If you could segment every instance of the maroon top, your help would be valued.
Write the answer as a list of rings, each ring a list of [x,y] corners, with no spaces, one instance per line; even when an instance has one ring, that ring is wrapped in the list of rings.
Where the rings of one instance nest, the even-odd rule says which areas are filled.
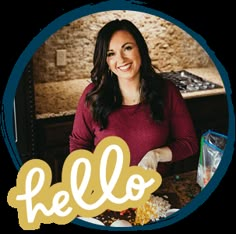
[[[167,89],[165,103],[165,119],[162,123],[158,124],[151,119],[149,106],[145,104],[128,105],[124,105],[109,115],[107,128],[101,131],[99,126],[92,118],[91,112],[85,103],[85,97],[88,91],[92,89],[93,85],[92,83],[87,86],[80,98],[75,116],[72,133],[69,138],[70,140],[70,152],[71,152],[77,149],[86,149],[92,151],[99,142],[104,138],[108,136],[118,136],[125,140],[129,147],[131,156],[131,165],[137,165],[144,155],[149,151],[156,148],[168,145],[173,153],[172,162],[184,159],[197,153],[198,149],[198,142],[193,124],[181,94],[174,84],[170,81],[167,81]],[[170,163],[159,163],[157,170],[163,175],[164,175]]]

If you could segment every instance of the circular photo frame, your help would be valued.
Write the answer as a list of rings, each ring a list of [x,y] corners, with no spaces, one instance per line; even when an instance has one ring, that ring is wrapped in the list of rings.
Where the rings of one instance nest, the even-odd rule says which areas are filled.
[[[15,167],[19,170],[25,161],[37,157],[39,153],[44,152],[42,159],[48,160],[55,167],[53,178],[56,183],[60,177],[61,162],[54,159],[56,154],[67,154],[65,148],[55,147],[55,151],[49,151],[45,153],[41,147],[45,142],[51,147],[61,141],[60,135],[66,128],[62,121],[71,122],[74,115],[79,95],[89,81],[95,40],[97,31],[108,21],[118,18],[125,18],[131,20],[139,28],[147,42],[154,65],[161,71],[166,74],[178,75],[179,77],[192,76],[208,81],[213,88],[198,90],[182,89],[181,93],[190,107],[195,99],[206,100],[197,105],[205,105],[209,100],[211,106],[220,100],[223,104],[221,123],[216,121],[214,126],[205,123],[197,126],[199,140],[210,129],[216,126],[215,130],[227,137],[227,142],[219,165],[213,176],[205,187],[198,190],[197,194],[191,194],[190,198],[182,207],[169,207],[167,217],[144,225],[127,225],[127,216],[123,214],[105,224],[100,220],[92,218],[77,218],[72,222],[76,225],[103,230],[120,230],[125,231],[158,229],[178,222],[193,212],[207,200],[211,194],[217,187],[226,172],[231,161],[234,149],[235,131],[235,119],[231,97],[231,87],[227,72],[203,38],[182,23],[168,15],[150,8],[127,1],[118,1],[113,0],[93,5],[87,5],[68,12],[54,20],[33,39],[19,57],[10,75],[3,97],[1,115],[2,134]],[[181,171],[171,176],[170,182],[178,183],[184,179]],[[57,119],[56,124],[50,125],[53,119]],[[194,171],[197,172],[196,161],[195,157]],[[56,138],[59,140],[54,142],[51,138]],[[124,218],[123,222],[117,222],[115,222]],[[61,132],[57,131],[62,125]],[[196,114],[193,107],[192,114]],[[162,195],[166,195],[164,189]],[[67,128],[71,130],[71,125]],[[171,195],[165,199],[170,199]]]

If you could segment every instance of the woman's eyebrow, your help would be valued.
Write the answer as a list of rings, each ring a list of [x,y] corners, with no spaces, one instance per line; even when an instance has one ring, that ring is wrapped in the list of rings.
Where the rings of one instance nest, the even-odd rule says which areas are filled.
[[[122,44],[122,48],[123,48],[128,44],[136,44],[133,42],[126,42],[123,46]]]

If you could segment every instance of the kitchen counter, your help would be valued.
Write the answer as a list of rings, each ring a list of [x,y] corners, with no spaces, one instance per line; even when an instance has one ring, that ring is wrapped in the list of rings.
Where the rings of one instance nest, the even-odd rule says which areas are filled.
[[[79,98],[85,87],[89,84],[90,80],[88,79],[79,79],[77,80],[70,80],[66,81],[56,82],[41,83],[35,84],[35,99],[36,115],[36,119],[43,119],[57,117],[66,116],[75,114],[75,112]],[[186,99],[223,94],[224,94],[225,90],[224,85],[219,73],[216,68],[212,67],[208,68],[190,68],[185,70],[197,75],[209,81],[213,82],[222,86],[222,88],[220,88],[209,90],[190,92],[186,93],[182,93],[183,97]]]
[[[202,78],[206,80],[222,86],[222,88],[215,88],[217,89],[199,91],[183,93],[182,95],[185,99],[201,97],[207,96],[211,96],[220,94],[224,94],[225,92],[224,84],[222,79],[217,69],[213,68],[191,68],[187,69],[183,69]]]
[[[201,188],[197,183],[197,170],[193,170],[193,171],[186,172],[166,177],[164,177],[161,185],[158,189],[154,194],[156,195],[169,197],[170,202],[172,208],[181,208],[188,204],[189,202],[201,192]]]
[[[170,204],[170,209],[180,209],[189,203],[194,197],[198,195],[201,190],[200,186],[196,182],[197,170],[193,170],[185,173],[178,174],[171,176],[163,178],[161,186],[152,194],[164,199]],[[95,217],[97,219],[101,221],[104,225],[109,226],[116,220],[126,220],[133,225],[135,225],[135,209],[131,208],[121,212],[117,211],[108,210],[101,214]]]

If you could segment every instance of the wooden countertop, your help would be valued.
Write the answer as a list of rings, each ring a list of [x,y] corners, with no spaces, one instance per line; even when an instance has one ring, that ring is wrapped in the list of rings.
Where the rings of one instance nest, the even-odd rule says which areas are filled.
[[[88,84],[90,82],[89,79],[81,79],[79,80],[72,80],[57,82],[52,82],[39,84],[35,84],[35,92],[36,114],[36,119],[43,119],[63,116],[74,115],[78,101],[78,98],[81,94],[84,89]],[[205,79],[206,80],[210,81],[222,86],[222,88],[192,92],[182,93],[182,96],[186,99],[208,96],[223,94],[225,93],[225,90],[223,82],[219,73],[215,67],[209,67],[205,68],[195,68],[183,69],[188,71]]]

